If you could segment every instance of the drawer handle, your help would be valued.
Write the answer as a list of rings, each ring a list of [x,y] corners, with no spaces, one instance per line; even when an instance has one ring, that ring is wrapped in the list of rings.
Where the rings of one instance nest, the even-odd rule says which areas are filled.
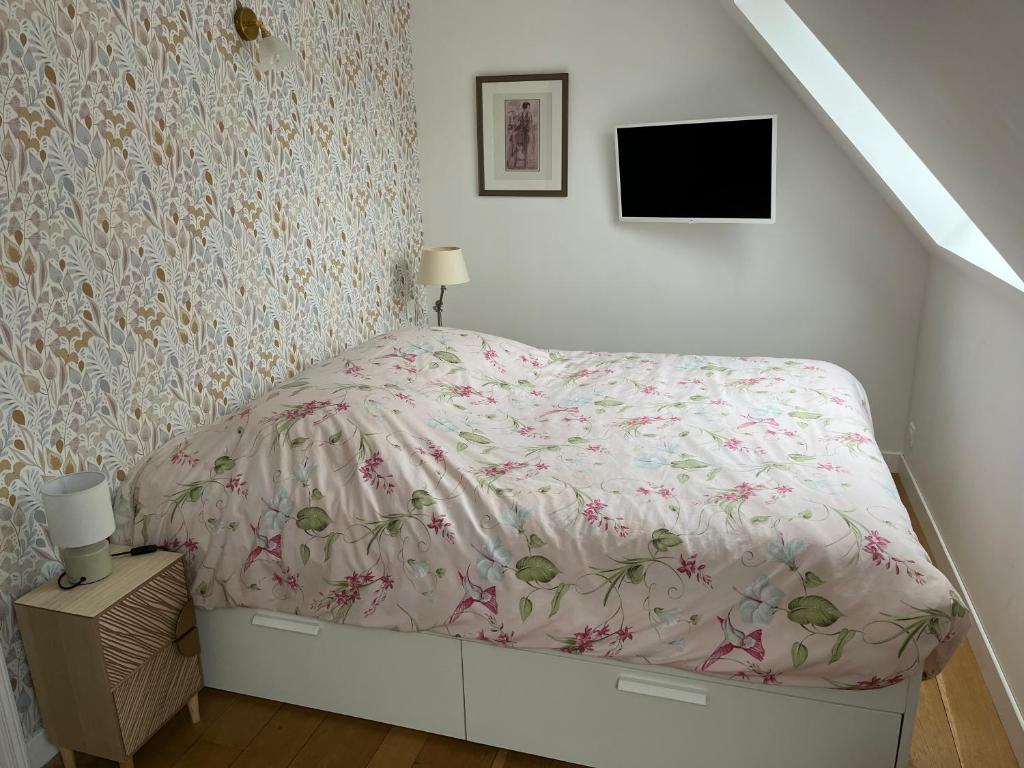
[[[315,621],[308,621],[275,615],[257,613],[252,616],[251,624],[257,626],[288,631],[313,636],[318,636],[320,629],[320,623]]]
[[[706,706],[708,702],[707,693],[703,690],[662,682],[654,682],[640,678],[625,676],[620,676],[617,680],[617,690],[624,692],[637,694],[678,701],[702,706]]]

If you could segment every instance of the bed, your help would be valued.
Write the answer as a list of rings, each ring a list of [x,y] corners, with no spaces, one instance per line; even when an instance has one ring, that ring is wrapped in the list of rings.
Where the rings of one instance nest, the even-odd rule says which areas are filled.
[[[772,704],[811,705],[802,722],[829,703],[844,709],[819,725],[795,758],[786,740],[731,737],[702,754],[721,763],[754,755],[764,764],[813,764],[824,753],[834,758],[836,743],[874,733],[883,744],[864,766],[902,761],[919,676],[939,671],[970,625],[963,603],[918,543],[873,435],[865,393],[852,374],[830,363],[806,360],[551,351],[468,331],[418,328],[381,336],[300,374],[228,417],[160,447],[131,473],[117,496],[118,537],[127,544],[156,543],[187,555],[195,605],[203,609],[206,679],[242,690],[591,764],[621,765],[592,720],[610,715],[622,724],[622,707],[573,720],[562,706],[548,713],[538,690],[518,704],[508,692],[533,675],[576,693],[605,674],[633,713],[631,732],[642,734],[663,716],[678,729],[678,713],[636,715],[636,702],[653,699],[701,709],[707,723],[690,717],[697,736],[727,725],[722,709],[710,716],[707,701],[735,700],[728,709],[770,721],[765,732],[779,734],[794,711]],[[675,751],[619,740],[650,764],[671,764]],[[572,747],[570,737],[523,736],[563,721],[561,731],[593,744],[591,751]],[[854,710],[898,716],[855,730]],[[270,674],[282,678],[276,687],[251,683]],[[322,643],[298,652],[279,643]],[[326,637],[351,651],[332,655]],[[329,686],[327,667],[342,677]]]

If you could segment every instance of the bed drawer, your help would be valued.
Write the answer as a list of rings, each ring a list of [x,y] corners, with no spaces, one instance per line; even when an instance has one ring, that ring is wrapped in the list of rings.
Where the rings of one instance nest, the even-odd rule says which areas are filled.
[[[535,652],[509,650],[464,641],[463,652],[467,736],[469,740],[598,767],[645,766],[736,768],[747,765],[762,768],[888,768],[895,764],[903,716],[897,713],[822,702],[692,675],[683,676],[655,671],[650,668]]]
[[[353,628],[280,613],[239,608],[196,611],[202,646],[203,673],[207,686],[465,739],[460,641],[429,634]]]

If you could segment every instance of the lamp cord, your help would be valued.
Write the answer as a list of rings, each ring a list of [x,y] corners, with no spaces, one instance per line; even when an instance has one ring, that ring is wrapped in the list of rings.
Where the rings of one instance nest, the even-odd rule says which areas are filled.
[[[75,588],[81,585],[85,582],[86,579],[83,575],[77,582],[71,583],[67,586],[63,585],[63,580],[67,575],[66,570],[58,577],[57,584],[60,589],[67,591]]]
[[[110,557],[127,556],[135,556],[149,554],[158,550],[159,546],[150,544],[137,547],[117,553],[113,553]],[[70,583],[66,586],[63,581],[67,574],[66,570],[58,577],[57,584],[60,589],[66,591],[73,589],[85,583],[87,577],[83,576],[76,582]]]
[[[152,553],[157,551],[160,547],[156,545],[150,544],[131,548],[131,549],[111,554],[111,557],[126,556],[138,556]]]

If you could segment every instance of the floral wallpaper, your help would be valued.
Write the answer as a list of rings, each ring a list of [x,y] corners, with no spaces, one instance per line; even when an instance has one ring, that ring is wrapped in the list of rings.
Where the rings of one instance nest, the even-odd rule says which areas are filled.
[[[262,0],[256,9],[269,28],[290,42],[302,59],[297,70],[260,75],[254,67],[252,46],[240,40],[232,27],[233,2],[225,0],[7,0],[0,5],[0,365],[0,638],[26,735],[40,728],[23,651],[13,619],[13,599],[60,570],[45,533],[39,490],[47,474],[99,468],[115,483],[138,458],[173,436],[244,403],[275,382],[366,338],[421,318],[424,307],[412,279],[421,233],[407,0]]]

